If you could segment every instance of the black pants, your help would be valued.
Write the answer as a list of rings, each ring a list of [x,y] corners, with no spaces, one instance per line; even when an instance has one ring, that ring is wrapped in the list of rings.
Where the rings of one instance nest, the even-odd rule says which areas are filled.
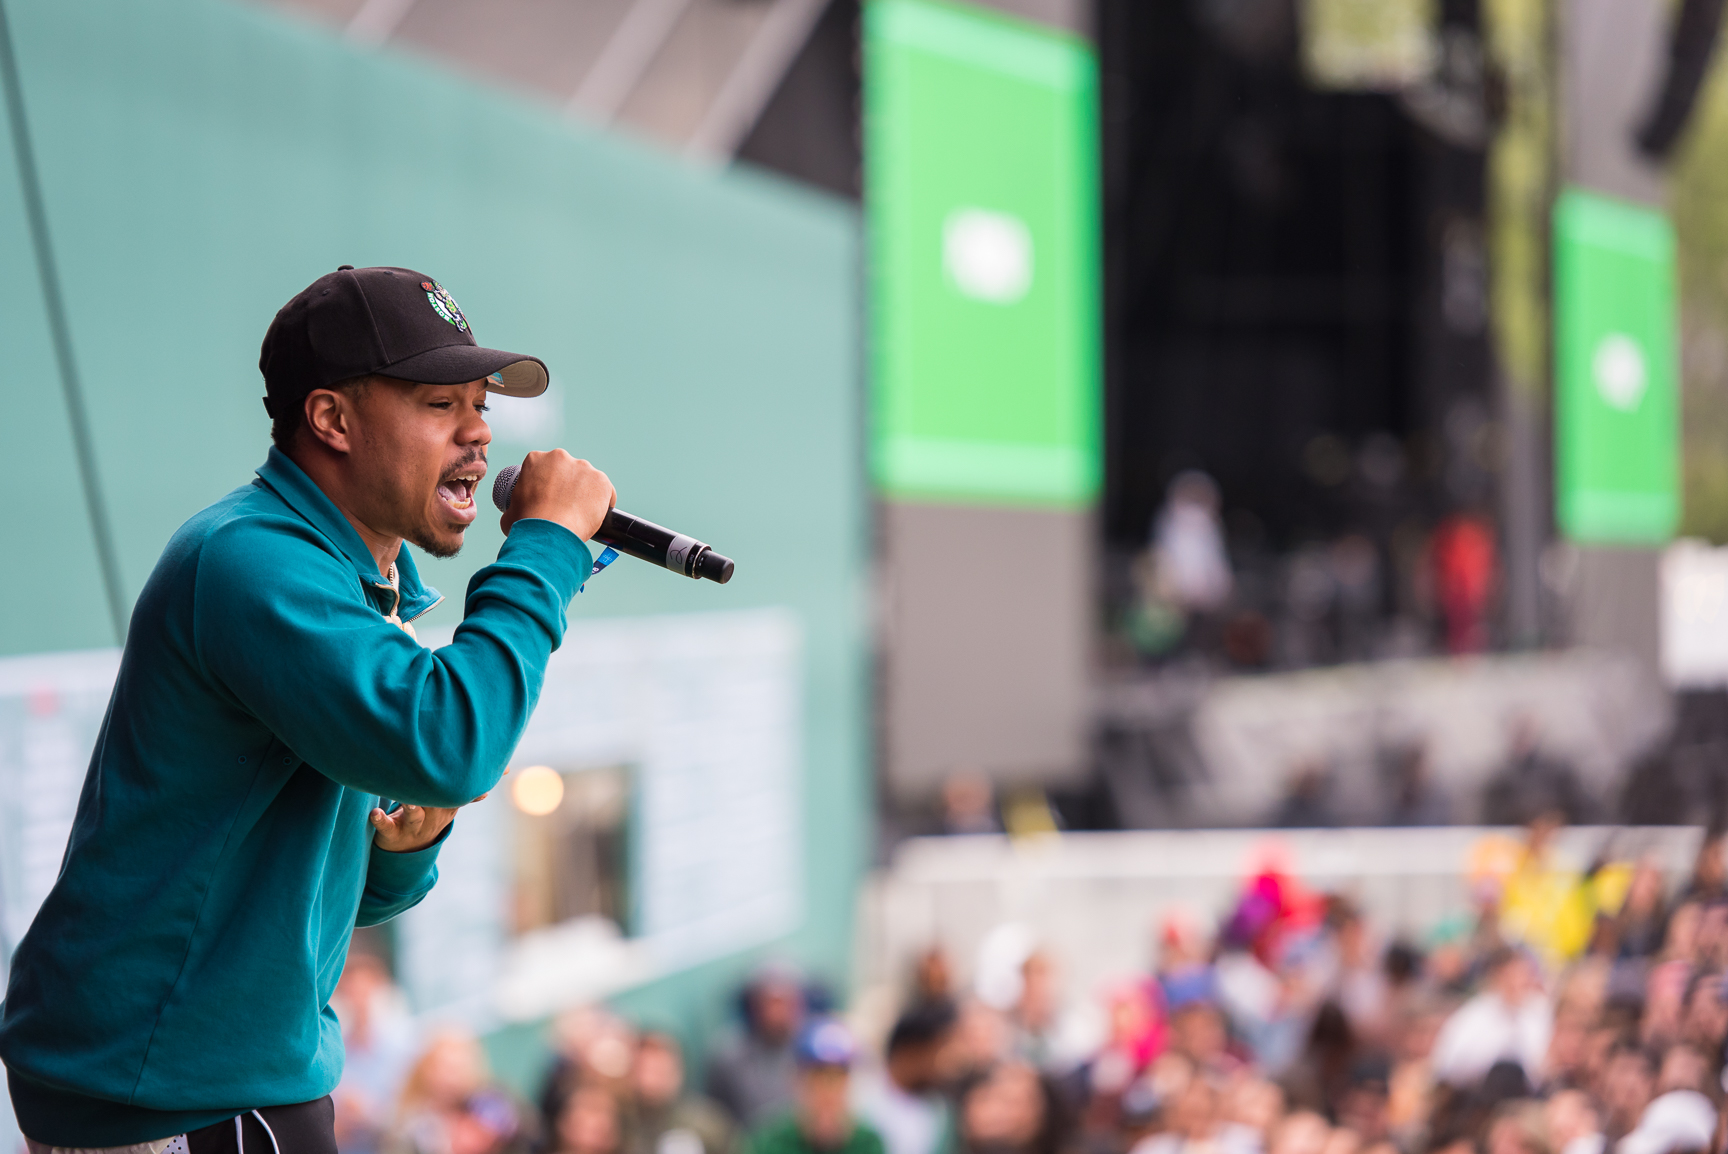
[[[337,1154],[334,1130],[334,1111],[332,1099],[328,1095],[320,1099],[299,1104],[261,1108],[256,1111],[268,1125],[268,1130],[252,1112],[240,1114],[242,1133],[237,1139],[235,1123],[232,1119],[188,1133],[187,1142],[191,1154],[241,1154],[239,1139],[243,1139],[245,1154],[288,1154]]]

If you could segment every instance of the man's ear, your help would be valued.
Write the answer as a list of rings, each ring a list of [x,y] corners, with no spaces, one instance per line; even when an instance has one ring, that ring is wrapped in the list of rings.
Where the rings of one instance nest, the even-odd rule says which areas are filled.
[[[340,392],[328,389],[317,389],[309,393],[304,401],[305,427],[309,434],[335,452],[346,453],[351,450],[352,422],[353,415],[349,398]]]

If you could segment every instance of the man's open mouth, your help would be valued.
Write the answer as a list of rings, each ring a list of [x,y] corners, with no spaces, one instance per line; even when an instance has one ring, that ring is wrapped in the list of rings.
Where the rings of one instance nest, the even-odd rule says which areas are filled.
[[[440,482],[437,489],[438,495],[451,509],[459,514],[470,513],[474,507],[474,496],[475,490],[484,472],[483,468],[462,473],[445,479]]]

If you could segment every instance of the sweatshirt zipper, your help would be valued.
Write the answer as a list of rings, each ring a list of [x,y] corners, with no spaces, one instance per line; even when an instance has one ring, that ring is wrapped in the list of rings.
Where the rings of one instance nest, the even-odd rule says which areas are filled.
[[[399,627],[417,640],[417,636],[411,626],[412,622],[441,605],[446,598],[442,595],[416,614],[414,618],[404,620],[399,617],[401,601],[399,576],[395,563],[391,564],[388,582],[373,582],[374,587],[381,590],[388,589],[393,593],[394,600],[391,612],[384,615],[386,621]]]
[[[391,590],[394,598],[391,611],[383,616],[386,621],[400,628],[412,638],[417,639],[415,632],[410,624],[401,620],[399,613],[401,598],[399,583],[399,576],[396,564],[392,562],[389,570],[387,583],[374,583],[375,588]]]

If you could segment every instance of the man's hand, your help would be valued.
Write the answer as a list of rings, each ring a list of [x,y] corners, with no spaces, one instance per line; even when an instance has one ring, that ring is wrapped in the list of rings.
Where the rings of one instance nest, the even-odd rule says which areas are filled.
[[[585,460],[573,458],[561,448],[549,451],[529,453],[522,463],[508,510],[501,519],[501,527],[506,534],[517,520],[531,518],[551,520],[567,527],[583,541],[591,539],[616,501],[615,490],[606,475]]]
[[[413,806],[404,804],[389,814],[381,808],[374,808],[369,818],[375,829],[375,846],[390,852],[406,853],[426,848],[434,842],[453,819],[457,809]]]
[[[370,820],[375,829],[375,846],[390,852],[413,852],[431,845],[452,821],[456,812],[456,808],[422,807],[402,804],[394,812],[386,813],[381,807],[374,807],[370,815]],[[482,794],[472,800],[470,804],[484,800],[490,794]],[[506,768],[504,776],[511,772]]]

